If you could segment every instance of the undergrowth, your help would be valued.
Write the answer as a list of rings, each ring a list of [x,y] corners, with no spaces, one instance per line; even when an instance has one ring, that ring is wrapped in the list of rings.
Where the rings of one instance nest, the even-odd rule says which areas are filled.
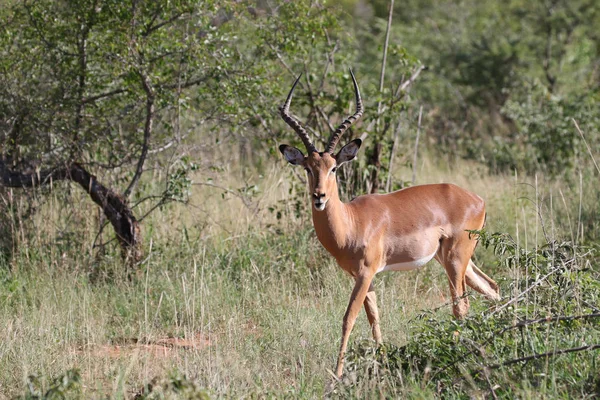
[[[264,208],[259,218],[242,203],[236,209],[218,193],[207,191],[195,196],[210,213],[210,220],[196,210],[173,205],[143,222],[148,255],[130,278],[124,269],[117,249],[105,246],[103,252],[90,248],[96,221],[84,206],[68,218],[78,222],[67,229],[61,209],[43,209],[29,223],[6,208],[1,232],[13,232],[1,245],[11,250],[0,262],[0,398],[207,398],[317,398],[325,396],[348,398],[556,398],[591,398],[600,396],[599,360],[600,326],[600,278],[595,225],[581,216],[598,207],[592,185],[558,186],[553,191],[567,196],[552,202],[552,187],[514,184],[511,178],[482,176],[471,188],[488,200],[488,228],[514,234],[480,232],[476,263],[500,284],[503,300],[492,304],[478,295],[470,297],[471,309],[467,318],[459,322],[451,316],[446,275],[437,262],[417,271],[379,275],[374,283],[382,316],[383,345],[377,348],[370,339],[369,325],[362,311],[352,334],[343,379],[332,386],[329,370],[335,365],[341,322],[353,284],[318,242],[305,209],[299,216],[295,207],[270,212],[268,206],[286,204],[287,190],[260,198]],[[546,224],[554,237],[571,237],[571,242],[546,239],[537,213],[549,204],[553,223]],[[186,347],[169,349],[159,356],[146,349],[168,339],[194,342]],[[119,348],[120,355],[109,354]]]
[[[523,275],[513,281],[505,280],[501,285],[506,294],[502,301],[489,307],[477,300],[469,317],[459,321],[431,312],[425,312],[411,322],[410,341],[401,347],[387,342],[377,348],[371,341],[362,341],[351,347],[346,357],[347,372],[331,394],[342,397],[381,393],[409,396],[415,386],[425,393],[454,398],[513,398],[548,395],[569,398],[590,398],[600,396],[600,309],[600,273],[590,265],[596,260],[596,249],[577,246],[570,242],[549,241],[539,248],[529,251],[522,248],[507,234],[478,231],[481,243],[486,247],[492,247],[498,257],[499,268],[519,268]]]
[[[600,360],[600,275],[594,266],[597,261],[597,248],[576,245],[567,241],[550,241],[531,250],[521,247],[508,234],[474,231],[483,247],[492,249],[498,260],[494,270],[508,273],[499,281],[504,299],[494,305],[478,297],[472,297],[470,315],[461,321],[451,318],[447,303],[433,310],[417,312],[406,324],[408,341],[401,345],[389,341],[378,347],[370,340],[354,339],[346,357],[345,375],[324,395],[336,398],[390,397],[497,398],[545,397],[590,398],[600,395],[598,368]],[[231,336],[230,340],[245,340],[245,344],[224,347],[210,356],[219,358],[231,352],[234,358],[215,371],[193,366],[178,372],[141,381],[134,376],[123,388],[112,393],[140,399],[188,399],[246,395],[261,397],[314,397],[327,387],[322,380],[310,380],[277,388],[267,381],[253,388],[211,387],[211,380],[230,372],[240,379],[240,370],[227,368],[227,363],[243,361],[239,357],[256,357],[263,362],[249,367],[255,373],[275,361],[292,373],[310,359],[299,358],[304,351],[307,357],[334,355],[335,343],[322,347],[328,342],[315,331],[331,331],[325,320],[306,326],[320,305],[331,297],[347,296],[346,290],[337,291],[335,281],[325,277],[333,271],[317,267],[327,261],[316,244],[312,243],[308,230],[300,230],[284,239],[266,235],[253,235],[224,246],[214,245],[200,253],[198,247],[203,241],[189,241],[189,250],[176,263],[162,265],[165,270],[113,289],[113,295],[94,297],[115,285],[110,279],[90,286],[96,294],[87,294],[87,284],[77,289],[81,295],[105,301],[103,314],[114,315],[104,326],[106,339],[115,342],[124,335],[137,333],[129,327],[133,321],[143,321],[144,308],[150,306],[154,317],[153,326],[145,324],[137,334],[141,343],[165,330],[179,336],[198,329],[216,337]],[[30,376],[20,399],[82,398],[84,392],[79,371],[68,369],[53,379]],[[18,292],[10,289],[9,276],[5,276],[5,306],[21,304],[22,312],[40,302],[45,293],[27,292],[32,289],[22,275]],[[197,261],[206,266],[206,260],[213,262],[198,280],[199,290],[213,290],[207,297],[190,295],[197,278],[182,263],[190,254],[199,254]],[[235,310],[243,310],[242,321],[252,318],[258,330],[239,334],[230,332]],[[145,274],[152,274],[162,260],[172,256],[167,249],[154,248],[154,263]],[[291,313],[291,303],[303,302],[310,296],[316,296],[315,303],[304,303],[307,310]],[[186,305],[174,313],[160,307],[163,302]],[[209,311],[195,316],[188,308],[193,302]],[[171,281],[187,280],[182,290],[177,290]],[[262,260],[259,281],[256,262]],[[333,360],[320,357],[327,367]],[[290,298],[289,291],[298,292],[298,297]],[[143,294],[145,284],[153,289]],[[299,342],[293,341],[296,333],[300,334]],[[220,318],[217,311],[231,317]],[[144,302],[131,302],[145,296]],[[287,361],[282,350],[288,348]],[[84,339],[75,335],[75,343]],[[292,342],[281,341],[287,335]]]

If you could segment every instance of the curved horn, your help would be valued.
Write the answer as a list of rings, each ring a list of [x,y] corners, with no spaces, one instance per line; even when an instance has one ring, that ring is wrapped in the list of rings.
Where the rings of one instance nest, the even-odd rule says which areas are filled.
[[[297,120],[289,114],[289,109],[293,93],[296,86],[299,81],[302,74],[300,74],[294,83],[283,106],[279,106],[280,113],[283,119],[299,136],[303,142],[309,154],[313,152],[317,152],[316,148],[310,139],[306,130],[302,126],[298,120]]]
[[[350,73],[352,77],[354,87],[356,96],[356,113],[346,119],[336,130],[332,135],[325,150],[326,152],[333,153],[334,150],[341,137],[350,126],[363,115],[363,105],[358,86],[357,82],[353,73],[350,68]]]

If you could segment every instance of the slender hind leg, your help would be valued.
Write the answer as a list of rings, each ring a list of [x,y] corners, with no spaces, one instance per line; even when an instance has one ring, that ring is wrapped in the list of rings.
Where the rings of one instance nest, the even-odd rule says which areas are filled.
[[[499,290],[498,286],[496,282],[490,278],[477,267],[471,259],[469,262],[466,272],[466,283],[472,288],[485,296],[486,298],[494,300],[499,300],[500,298]]]
[[[379,323],[379,316],[377,304],[377,297],[373,287],[372,282],[368,290],[364,303],[365,310],[370,324],[371,325],[373,337],[378,345],[382,343],[382,341]]]
[[[500,298],[499,288],[496,282],[479,269],[470,258],[465,272],[466,284],[489,299],[494,300],[499,300]],[[471,252],[471,257],[477,242],[469,234],[469,239],[475,242],[473,249]],[[482,229],[485,224],[485,219],[486,215],[484,212],[483,218],[480,229]]]
[[[468,232],[460,232],[457,236],[443,239],[440,248],[436,254],[436,258],[445,268],[448,278],[451,295],[453,302],[453,313],[456,318],[461,319],[465,317],[470,306],[468,298],[463,297],[466,287],[466,275],[468,266],[476,244],[476,241],[469,237]]]
[[[466,285],[465,279],[464,270],[460,265],[453,265],[449,268],[447,268],[447,272],[451,295],[453,302],[453,314],[458,319],[464,318],[467,314],[470,306],[468,297],[463,297]]]

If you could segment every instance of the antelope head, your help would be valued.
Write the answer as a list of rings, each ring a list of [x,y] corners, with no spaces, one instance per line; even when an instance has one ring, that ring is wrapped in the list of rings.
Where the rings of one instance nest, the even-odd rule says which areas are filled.
[[[324,151],[320,152],[315,147],[301,123],[289,113],[289,109],[294,90],[301,76],[297,78],[292,87],[284,104],[279,109],[283,119],[298,135],[306,147],[307,155],[295,147],[283,144],[278,147],[289,164],[302,166],[307,172],[309,183],[309,188],[315,210],[320,211],[324,210],[328,201],[334,196],[338,196],[336,177],[336,172],[339,166],[355,158],[362,143],[361,139],[355,139],[344,146],[338,153],[334,154],[335,148],[341,137],[352,124],[363,115],[363,105],[358,86],[354,74],[350,70],[354,86],[356,97],[356,112],[345,120],[332,134]]]

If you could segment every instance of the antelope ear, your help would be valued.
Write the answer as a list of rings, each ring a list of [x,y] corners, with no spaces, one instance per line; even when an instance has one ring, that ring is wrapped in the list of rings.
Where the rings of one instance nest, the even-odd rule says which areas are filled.
[[[301,165],[304,161],[304,156],[302,152],[298,149],[294,147],[287,145],[283,144],[279,146],[280,152],[284,155],[285,159],[292,165]]]
[[[344,163],[352,160],[355,158],[362,143],[362,139],[354,139],[354,140],[345,145],[338,153],[335,157],[338,166]]]

